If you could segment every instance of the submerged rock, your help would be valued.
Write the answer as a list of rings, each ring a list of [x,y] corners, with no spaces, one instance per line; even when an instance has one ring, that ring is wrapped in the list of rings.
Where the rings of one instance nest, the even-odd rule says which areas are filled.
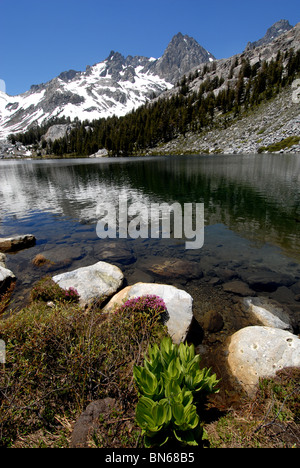
[[[279,287],[284,286],[290,287],[295,281],[292,275],[288,275],[274,272],[270,271],[261,271],[251,275],[247,278],[247,282],[252,289],[257,292],[272,292],[276,291]]]
[[[235,294],[239,296],[248,296],[255,293],[254,292],[254,291],[249,288],[247,284],[241,281],[235,280],[237,281],[233,281],[223,284],[223,288],[225,292],[229,292]]]
[[[97,300],[111,297],[122,285],[124,278],[122,271],[116,266],[103,262],[99,262],[94,265],[77,269],[77,270],[61,274],[53,277],[53,279],[61,288],[66,289],[75,288],[80,296],[80,303],[82,306],[86,306]]]
[[[228,349],[228,363],[230,371],[237,381],[249,395],[253,395],[260,378],[267,377],[274,377],[277,371],[286,368],[300,366],[300,339],[295,335],[287,331],[268,327],[256,326],[241,329],[231,337]]]
[[[104,261],[110,262],[117,263],[121,265],[128,265],[133,263],[137,260],[131,248],[124,244],[120,244],[120,242],[111,242],[109,243],[101,243],[97,251],[97,245],[95,248],[95,256]]]
[[[121,291],[115,296],[111,300],[107,305],[104,310],[110,312],[119,306],[123,304],[126,300],[148,295],[155,295],[163,299],[166,305],[169,317],[166,323],[169,335],[170,335],[174,343],[179,343],[185,340],[192,322],[193,316],[193,312],[192,308],[193,304],[193,299],[188,293],[173,286],[151,283],[138,283],[133,286],[129,286]]]
[[[203,273],[200,267],[196,262],[184,260],[176,259],[162,259],[159,263],[151,265],[146,266],[147,271],[158,276],[162,278],[179,278],[183,279],[187,278],[192,279],[198,279],[203,277]]]
[[[31,234],[26,234],[28,235],[17,236],[6,238],[0,238],[0,252],[12,252],[28,248],[34,246],[36,242],[36,237]]]
[[[261,323],[261,325],[273,328],[278,328],[284,330],[291,331],[292,333],[293,329],[290,317],[286,309],[281,305],[275,301],[267,298],[261,297],[247,297],[242,300],[243,307],[246,312],[250,314]]]
[[[210,333],[217,333],[221,331],[223,329],[224,325],[224,321],[222,315],[215,311],[211,310],[207,312],[206,312],[202,319],[201,318],[200,323],[204,331],[206,331]]]

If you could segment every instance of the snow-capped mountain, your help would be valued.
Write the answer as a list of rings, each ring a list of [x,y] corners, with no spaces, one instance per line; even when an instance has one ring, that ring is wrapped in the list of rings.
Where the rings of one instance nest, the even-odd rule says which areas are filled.
[[[120,53],[112,51],[106,60],[89,67],[83,72],[71,70],[64,72],[47,83],[33,86],[26,93],[16,96],[10,96],[0,91],[0,138],[5,138],[8,134],[21,132],[26,130],[35,123],[41,124],[53,117],[69,117],[73,120],[76,116],[79,120],[91,120],[114,115],[121,116],[140,106],[165,90],[172,88],[178,79],[192,68],[206,62],[216,59],[192,38],[178,33],[171,41],[162,57],[158,59],[139,56],[125,58]]]

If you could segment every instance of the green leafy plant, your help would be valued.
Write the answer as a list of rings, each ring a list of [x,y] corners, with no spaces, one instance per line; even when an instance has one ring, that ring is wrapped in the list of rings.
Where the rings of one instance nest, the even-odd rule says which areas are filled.
[[[133,375],[139,391],[139,400],[136,410],[136,418],[145,438],[145,446],[149,447],[157,445],[162,446],[173,436],[184,445],[198,445],[204,433],[197,411],[196,402],[206,395],[218,392],[217,386],[219,382],[215,374],[212,374],[210,369],[200,369],[199,365],[201,357],[196,355],[194,346],[181,343],[180,345],[173,344],[170,337],[166,337],[161,342],[160,347],[156,344],[150,346],[144,360],[144,366],[134,366]]]

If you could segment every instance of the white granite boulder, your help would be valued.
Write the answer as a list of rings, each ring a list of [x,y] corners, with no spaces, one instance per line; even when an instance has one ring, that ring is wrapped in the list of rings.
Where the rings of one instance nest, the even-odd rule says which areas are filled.
[[[192,309],[193,303],[193,299],[188,293],[173,286],[153,283],[138,283],[122,290],[114,296],[104,309],[107,313],[115,309],[115,307],[122,305],[126,300],[149,295],[155,295],[163,299],[166,305],[169,317],[166,323],[169,335],[170,335],[174,343],[178,344],[186,339],[193,317],[193,313]]]
[[[83,307],[92,303],[92,302],[101,298],[110,298],[122,285],[124,278],[122,271],[116,266],[103,262],[99,262],[94,265],[77,269],[77,270],[61,274],[53,277],[53,279],[62,289],[75,288],[80,296],[80,303]]]
[[[300,339],[295,335],[282,329],[258,326],[253,326],[241,329],[232,336],[228,348],[228,363],[231,373],[246,392],[250,395],[254,394],[260,377],[273,377],[279,370],[290,367],[300,367]]]
[[[293,332],[293,328],[292,326],[290,317],[284,307],[275,301],[267,298],[261,297],[247,297],[243,299],[243,307],[246,312],[252,315],[255,319],[259,321],[261,325],[269,327],[276,328]]]
[[[4,266],[0,266],[0,293],[4,293],[9,286],[10,286],[13,281],[16,281],[16,278],[13,272],[8,269],[3,267]]]

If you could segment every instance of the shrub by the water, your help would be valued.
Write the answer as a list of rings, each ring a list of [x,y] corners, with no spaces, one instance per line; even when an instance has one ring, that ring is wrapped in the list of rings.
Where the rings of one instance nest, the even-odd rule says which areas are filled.
[[[149,317],[160,317],[163,322],[168,318],[168,313],[166,305],[162,298],[155,295],[147,295],[127,300],[124,304],[117,309],[116,313],[129,312],[133,312],[138,311],[139,313],[143,313]]]
[[[125,308],[109,316],[97,308],[85,312],[78,304],[56,299],[54,290],[62,297],[61,292],[48,280],[35,287],[30,306],[0,323],[0,339],[4,341],[6,346],[6,363],[0,374],[0,447],[20,447],[41,446],[66,447],[68,443],[67,439],[70,435],[67,429],[71,423],[64,425],[62,421],[74,421],[90,402],[107,397],[116,398],[121,405],[122,416],[134,426],[135,422],[134,412],[137,396],[133,378],[133,366],[141,364],[144,353],[148,346],[165,336],[166,332],[158,317],[146,314],[142,310]],[[130,437],[124,442],[117,443],[130,447]],[[47,307],[47,300],[54,300],[54,307]],[[38,433],[39,439],[32,439]]]
[[[72,288],[66,289],[61,288],[58,284],[53,281],[51,277],[45,277],[36,283],[31,292],[31,299],[34,301],[41,301],[45,302],[54,301],[63,301],[79,303],[79,295],[76,289]]]

